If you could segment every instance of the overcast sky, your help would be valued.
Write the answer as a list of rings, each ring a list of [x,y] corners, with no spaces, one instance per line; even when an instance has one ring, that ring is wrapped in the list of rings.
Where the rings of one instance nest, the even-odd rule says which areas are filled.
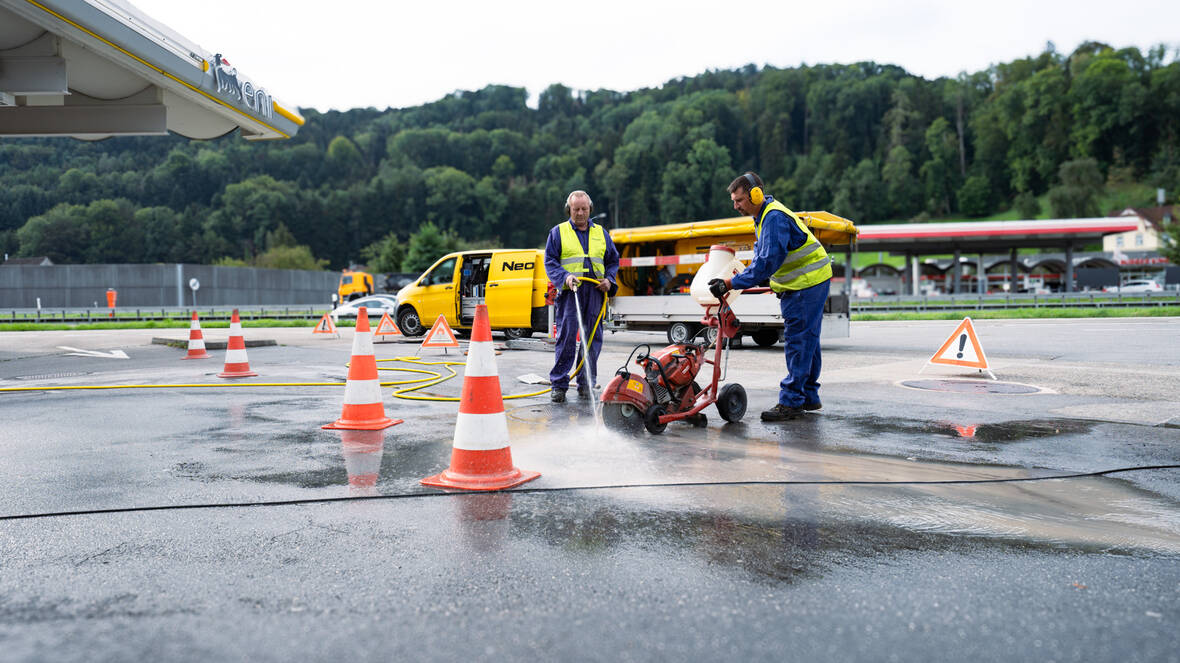
[[[755,10],[736,14],[738,4],[707,1],[599,0],[591,3],[427,1],[393,2],[258,0],[130,0],[150,15],[211,52],[220,52],[243,73],[288,105],[325,109],[406,107],[436,100],[456,90],[475,90],[494,83],[528,88],[531,104],[545,87],[556,82],[578,90],[607,88],[619,91],[658,86],[672,78],[752,64],[781,67],[866,60],[894,64],[928,78],[981,70],[992,64],[1040,53],[1050,40],[1065,54],[1085,40],[1099,40],[1117,47],[1168,44],[1170,61],[1180,46],[1180,2],[1145,0],[996,0],[965,2],[938,0],[830,0],[826,2],[745,3]]]

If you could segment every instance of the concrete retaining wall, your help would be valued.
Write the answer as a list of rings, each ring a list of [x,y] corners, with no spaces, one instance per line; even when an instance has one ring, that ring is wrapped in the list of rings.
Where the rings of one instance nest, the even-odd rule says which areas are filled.
[[[193,296],[188,284],[193,277],[200,281],[195,301],[202,306],[301,304],[328,304],[339,279],[338,273],[326,271],[286,270],[180,264],[107,264],[103,265],[60,265],[48,266],[14,265],[0,266],[0,308],[35,308],[39,297],[41,307],[106,307],[106,290],[111,287],[117,291],[117,307],[192,306]]]

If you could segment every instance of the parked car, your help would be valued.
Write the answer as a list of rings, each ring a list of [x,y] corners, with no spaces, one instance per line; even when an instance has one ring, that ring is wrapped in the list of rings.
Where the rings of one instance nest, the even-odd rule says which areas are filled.
[[[359,308],[363,306],[367,308],[367,312],[370,318],[379,317],[384,313],[389,313],[392,319],[396,311],[397,305],[396,296],[380,294],[360,298],[339,306],[330,313],[333,319],[346,318],[356,318]]]
[[[1104,292],[1139,293],[1158,292],[1163,292],[1163,286],[1157,282],[1152,280],[1132,280],[1125,283],[1121,287],[1115,286],[1109,286],[1103,289]]]

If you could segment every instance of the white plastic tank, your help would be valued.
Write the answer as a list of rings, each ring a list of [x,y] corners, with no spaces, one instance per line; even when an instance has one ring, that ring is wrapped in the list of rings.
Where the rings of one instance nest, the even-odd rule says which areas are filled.
[[[730,247],[723,245],[712,245],[710,249],[706,261],[694,276],[690,286],[690,294],[702,306],[717,306],[720,302],[710,293],[708,284],[713,278],[729,279],[744,269],[744,265],[736,257],[735,251]],[[725,297],[726,301],[732,306],[733,302],[741,293],[736,290],[731,290]]]

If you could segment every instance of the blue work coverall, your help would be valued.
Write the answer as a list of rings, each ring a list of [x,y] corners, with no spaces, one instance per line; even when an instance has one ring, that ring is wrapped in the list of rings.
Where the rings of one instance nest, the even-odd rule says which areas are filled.
[[[564,283],[569,273],[560,266],[561,248],[560,225],[552,227],[547,239],[545,251],[545,270],[550,281],[558,290],[555,305],[556,339],[554,364],[549,376],[553,390],[566,390],[569,386],[569,374],[581,354],[581,345],[577,342],[578,324],[578,315],[573,291],[564,288]],[[594,326],[603,305],[604,294],[591,283],[580,282],[577,291],[577,301],[580,305],[586,335],[593,330],[589,360],[577,376],[579,389],[587,388],[596,378],[597,372],[596,368],[604,331],[600,326],[595,331]],[[616,284],[619,262],[619,254],[608,232],[604,230],[606,248],[604,258],[605,278]],[[591,221],[586,231],[581,231],[573,227],[576,236],[581,243],[583,251],[588,252],[590,230],[595,224]],[[586,273],[577,276],[593,277],[588,258],[585,262]],[[573,226],[572,220],[568,219],[564,222]]]
[[[800,407],[821,402],[818,394],[821,363],[820,334],[824,308],[830,290],[830,279],[803,290],[789,290],[778,294],[784,325],[785,357],[788,374],[780,383],[779,403],[788,407]],[[807,236],[791,217],[777,210],[772,210],[764,218],[760,236],[754,246],[754,258],[750,265],[730,281],[734,289],[750,288],[765,282],[783,263],[789,251],[799,248],[807,241]],[[756,224],[763,210],[763,206],[754,217]],[[774,199],[767,197],[764,206]]]

